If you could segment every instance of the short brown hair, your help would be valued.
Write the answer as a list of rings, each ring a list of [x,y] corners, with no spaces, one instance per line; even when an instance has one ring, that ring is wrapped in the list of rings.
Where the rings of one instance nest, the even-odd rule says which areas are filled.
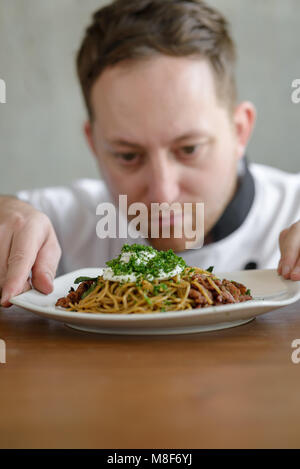
[[[145,58],[158,53],[176,57],[185,56],[197,56],[206,58],[211,65],[215,78],[217,94],[223,100],[232,108],[236,100],[235,67],[236,58],[235,46],[230,34],[228,24],[222,14],[210,7],[203,0],[115,0],[114,2],[100,9],[94,13],[91,25],[87,28],[85,36],[77,56],[77,70],[89,116],[92,117],[92,109],[90,99],[90,93],[93,84],[105,68],[126,60]]]

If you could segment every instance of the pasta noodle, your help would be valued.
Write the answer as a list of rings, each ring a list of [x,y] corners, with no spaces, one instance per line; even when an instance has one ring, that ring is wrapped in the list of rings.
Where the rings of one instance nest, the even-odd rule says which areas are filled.
[[[58,300],[56,305],[63,307],[70,311],[111,314],[140,314],[186,310],[202,307],[252,300],[250,291],[243,285],[233,281],[223,280],[218,279],[212,272],[195,267],[185,267],[181,274],[177,274],[169,279],[150,281],[144,278],[134,282],[122,282],[104,279],[102,275],[94,279],[83,280],[76,291],[72,288],[67,296]]]

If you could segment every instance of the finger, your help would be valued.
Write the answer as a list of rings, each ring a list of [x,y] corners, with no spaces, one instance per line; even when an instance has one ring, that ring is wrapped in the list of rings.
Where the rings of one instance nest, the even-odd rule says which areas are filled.
[[[7,269],[7,262],[11,247],[12,239],[12,233],[2,227],[0,227],[0,244],[1,248],[0,265],[0,289],[3,285],[4,281],[6,277]]]
[[[51,233],[49,237],[44,244],[38,253],[36,260],[32,269],[32,283],[35,288],[40,291],[47,294],[51,293],[53,289],[53,279],[55,278],[56,272],[61,255],[61,250],[54,233]]]
[[[280,235],[280,239],[279,241],[281,253],[281,272],[283,277],[287,279],[290,278],[291,271],[292,271],[297,261],[299,254],[300,227],[299,223],[293,225],[287,230]]]
[[[281,258],[279,264],[281,264],[281,273],[284,278],[288,279],[295,264],[297,260],[299,251],[299,238],[300,234],[299,229],[300,228],[299,223],[294,223],[296,224],[292,225],[287,229],[282,231],[280,235],[279,242],[280,249],[281,253]]]
[[[281,253],[281,257],[279,261],[277,271],[279,275],[282,275],[282,259],[283,245],[283,241],[288,232],[288,229],[284,229],[280,234],[279,239],[279,245]]]
[[[280,276],[282,273],[282,260],[280,260],[278,264],[277,271]]]
[[[300,254],[296,263],[293,268],[290,276],[291,280],[296,281],[300,281]]]
[[[8,300],[3,301],[2,298],[1,291],[0,294],[0,306],[3,307],[7,308],[12,306],[12,302],[11,304]],[[23,288],[21,292],[19,293],[23,293],[31,289],[32,288],[29,280],[28,279],[25,283]]]
[[[5,281],[2,290],[2,300],[4,303],[9,300],[9,298],[22,292],[24,286],[30,274],[32,266],[33,265],[44,235],[42,227],[33,220],[31,223],[24,226],[22,230],[17,231],[13,235],[10,253],[7,262],[7,272]]]

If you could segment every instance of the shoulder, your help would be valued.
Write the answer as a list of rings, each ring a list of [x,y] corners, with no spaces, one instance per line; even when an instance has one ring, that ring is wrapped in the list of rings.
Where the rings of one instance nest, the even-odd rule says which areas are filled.
[[[70,210],[72,208],[74,209],[82,207],[94,212],[97,205],[102,202],[110,200],[110,195],[106,185],[103,180],[83,178],[82,179],[78,179],[65,186],[57,186],[41,188],[29,190],[24,190],[20,191],[15,194],[18,198],[31,204],[39,210],[48,212],[47,211],[51,208],[58,211]]]
[[[279,189],[289,189],[291,183],[293,191],[296,189],[300,190],[300,173],[291,173],[281,170],[277,168],[261,164],[254,163],[250,163],[249,168],[256,181],[274,186],[275,186]]]
[[[300,218],[300,173],[289,173],[276,168],[260,164],[250,163],[249,168],[254,178],[255,186],[255,197],[257,205],[264,211],[265,215],[275,213],[280,216],[286,225],[293,223]]]
[[[106,202],[111,201],[111,196],[109,192],[106,184],[103,180],[97,179],[90,179],[87,178],[83,179],[76,180],[69,186],[74,196],[80,203],[93,210],[94,212],[97,205],[102,202]]]

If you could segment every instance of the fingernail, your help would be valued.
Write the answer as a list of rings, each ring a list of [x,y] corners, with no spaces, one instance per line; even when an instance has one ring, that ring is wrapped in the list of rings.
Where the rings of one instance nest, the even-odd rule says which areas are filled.
[[[53,277],[51,273],[47,272],[45,274],[47,278],[48,278],[52,285],[53,281]]]
[[[3,294],[5,295],[2,295],[0,304],[1,304],[2,307],[6,307],[4,306],[7,301],[8,301],[8,297],[7,294]]]
[[[289,275],[290,271],[290,267],[288,265],[284,265],[282,269],[282,274],[284,277],[288,275]]]
[[[43,293],[48,294],[50,294],[53,290],[53,277],[51,273],[47,272],[45,274],[48,280],[48,284],[47,288],[43,290]]]

